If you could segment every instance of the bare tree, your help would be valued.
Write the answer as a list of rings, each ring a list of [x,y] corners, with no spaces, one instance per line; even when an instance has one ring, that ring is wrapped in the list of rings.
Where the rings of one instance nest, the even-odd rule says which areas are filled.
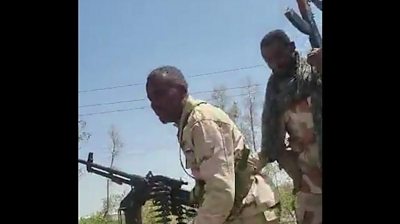
[[[247,78],[247,83],[244,92],[243,102],[245,110],[241,119],[241,126],[247,140],[247,144],[252,145],[253,150],[257,152],[257,142],[259,142],[260,136],[258,131],[256,131],[256,128],[260,127],[260,120],[258,114],[258,109],[259,109],[257,101],[257,86],[252,82],[250,78]]]
[[[251,145],[254,151],[256,151],[257,142],[258,136],[255,128],[260,126],[258,120],[257,115],[258,117],[256,98],[257,90],[256,88],[257,86],[253,84],[249,78],[247,80],[247,85],[244,90],[244,93],[239,95],[233,95],[236,96],[242,96],[242,98],[244,105],[241,107],[238,100],[234,100],[231,104],[230,97],[234,97],[227,95],[227,88],[223,85],[215,87],[211,95],[211,100],[214,105],[225,111],[236,124],[238,126],[245,138],[246,145]],[[244,110],[241,110],[242,107]]]
[[[85,131],[86,126],[86,122],[82,120],[79,120],[78,123],[78,150],[80,150],[82,144],[87,142],[90,139],[91,135],[90,133]],[[84,173],[83,172],[81,168],[78,168],[78,176],[80,176]]]
[[[230,97],[226,94],[226,88],[223,84],[219,86],[214,88],[212,93],[211,96],[211,102],[216,106],[226,112],[229,116],[234,122],[237,122],[240,116],[240,109],[237,102],[235,100],[232,104],[230,101]]]
[[[220,85],[220,86],[214,88],[212,93],[211,95],[211,99],[214,105],[218,107],[223,110],[225,110],[225,108],[227,105],[228,100],[227,97],[226,92],[226,88],[224,85]]]
[[[241,115],[241,112],[237,102],[235,100],[232,105],[228,111],[227,112],[231,119],[236,123],[238,122]]]
[[[121,139],[120,135],[118,131],[115,127],[116,126],[112,125],[108,133],[111,141],[110,147],[111,157],[110,168],[113,168],[115,159],[118,154],[123,147],[123,143]],[[110,186],[111,182],[110,179],[107,179],[107,194],[104,212],[104,217],[107,217],[110,209]]]
[[[90,139],[91,135],[91,134],[85,131],[86,126],[86,122],[82,120],[79,120],[78,123],[78,149],[80,149],[81,143],[85,143],[86,142]]]
[[[106,198],[102,199],[103,204],[102,205],[102,213],[105,214],[109,215],[110,212],[112,214],[119,210],[118,209],[119,205],[121,201],[126,195],[126,194],[127,193],[123,192],[119,194],[111,194]]]

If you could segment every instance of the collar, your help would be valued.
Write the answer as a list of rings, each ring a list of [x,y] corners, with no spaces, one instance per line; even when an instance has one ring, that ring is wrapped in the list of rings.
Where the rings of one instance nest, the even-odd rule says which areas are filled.
[[[183,99],[183,103],[184,107],[181,115],[179,123],[175,123],[175,126],[179,128],[179,130],[181,130],[186,122],[185,121],[187,120],[188,116],[192,111],[195,107],[202,103],[205,103],[205,101],[195,99],[189,95]]]

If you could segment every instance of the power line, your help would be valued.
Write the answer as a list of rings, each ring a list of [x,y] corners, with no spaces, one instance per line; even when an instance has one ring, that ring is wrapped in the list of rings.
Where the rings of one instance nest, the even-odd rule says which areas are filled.
[[[241,89],[245,88],[252,87],[260,86],[262,84],[252,84],[254,85],[250,85],[240,86],[227,88],[221,89],[224,90],[228,90]],[[208,90],[206,91],[200,91],[191,93],[194,95],[196,94],[209,93],[216,91],[214,90]]]
[[[82,117],[85,116],[89,116],[103,114],[113,113],[118,112],[122,112],[136,110],[141,110],[147,108],[144,106],[142,107],[133,108],[123,109],[117,110],[105,111],[92,113],[88,113],[80,115],[78,116]]]
[[[138,110],[142,110],[147,108],[151,108],[148,106],[144,106],[142,107],[130,108],[117,110],[103,111],[102,112],[88,113],[79,115],[80,117],[89,116],[104,114],[114,113],[121,112],[131,111]],[[226,96],[229,97],[233,97],[246,96],[249,94],[247,93],[243,93],[245,94],[241,94]],[[210,97],[207,101],[212,100]]]
[[[119,101],[104,103],[89,104],[85,105],[79,106],[79,108],[90,107],[100,106],[117,104],[135,102],[143,101],[147,100],[143,98],[139,98],[137,99],[133,99],[129,100]],[[250,87],[260,86],[260,84],[256,84],[252,85],[240,86],[236,87],[226,88],[223,90],[229,90],[240,89]],[[199,91],[191,93],[193,95],[205,93],[210,93],[215,91],[213,90],[209,90],[205,91]]]
[[[200,74],[188,76],[189,78],[203,76],[219,74],[230,72],[236,71],[243,70],[251,69],[259,67],[264,67],[264,65],[260,65],[262,64],[258,65],[250,66],[238,68],[225,70],[213,72]]]
[[[79,106],[79,108],[88,107],[100,106],[107,105],[117,104],[124,103],[137,102],[146,100],[143,98],[139,99],[135,99],[129,100],[120,101],[105,103],[90,104],[81,106]]]
[[[224,70],[206,73],[199,74],[193,75],[188,76],[188,78],[191,78],[203,76],[213,75],[236,71],[243,70],[251,69],[259,67],[265,67],[264,65],[258,64],[260,65],[256,65],[250,66],[237,68]],[[85,93],[98,91],[109,90],[113,89],[129,87],[134,86],[144,85],[146,83],[130,83],[132,84],[128,84],[115,86],[100,88],[86,90],[82,90],[78,92],[80,93]]]

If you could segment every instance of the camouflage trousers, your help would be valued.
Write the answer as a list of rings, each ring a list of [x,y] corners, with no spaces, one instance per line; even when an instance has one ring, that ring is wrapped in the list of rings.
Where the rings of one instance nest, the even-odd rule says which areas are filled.
[[[257,215],[249,217],[237,219],[227,223],[225,224],[279,224],[279,219],[271,220],[272,221],[267,221],[263,213]]]
[[[297,223],[300,224],[322,224],[322,194],[314,194],[310,193],[298,192],[297,194],[296,211],[296,215]]]
[[[241,217],[237,217],[234,219],[233,220],[224,222],[224,224],[279,224],[279,218],[276,218],[269,221],[267,221],[268,219],[268,215],[265,214],[265,212],[263,213],[259,213],[251,216]],[[188,224],[197,224],[199,223],[195,222],[193,220]]]
[[[276,210],[269,210],[262,212],[260,212],[257,207],[253,205],[245,208],[243,210],[237,218],[236,216],[233,220],[225,222],[224,224],[278,224],[279,222],[279,217],[276,213]]]

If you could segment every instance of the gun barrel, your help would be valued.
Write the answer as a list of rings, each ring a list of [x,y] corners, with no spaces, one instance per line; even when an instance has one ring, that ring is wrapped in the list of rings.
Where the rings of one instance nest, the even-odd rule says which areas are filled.
[[[111,179],[115,179],[116,181],[114,182],[121,182],[127,184],[132,185],[135,183],[142,182],[146,181],[144,180],[146,179],[138,175],[129,174],[124,172],[120,171],[107,167],[94,163],[90,162],[80,159],[78,159],[78,163],[81,163],[86,165],[88,172],[92,172]]]
[[[164,184],[173,188],[178,189],[183,185],[187,185],[188,183],[181,180],[177,180],[167,177],[159,175],[155,176],[150,172],[144,177],[138,175],[130,174],[120,171],[107,167],[94,163],[93,162],[93,153],[89,153],[87,161],[78,158],[78,163],[86,165],[87,171],[91,173],[94,173],[99,175],[110,179],[114,182],[121,184],[124,183],[134,187],[137,187],[147,185],[152,185],[152,183],[156,183],[160,182]]]

